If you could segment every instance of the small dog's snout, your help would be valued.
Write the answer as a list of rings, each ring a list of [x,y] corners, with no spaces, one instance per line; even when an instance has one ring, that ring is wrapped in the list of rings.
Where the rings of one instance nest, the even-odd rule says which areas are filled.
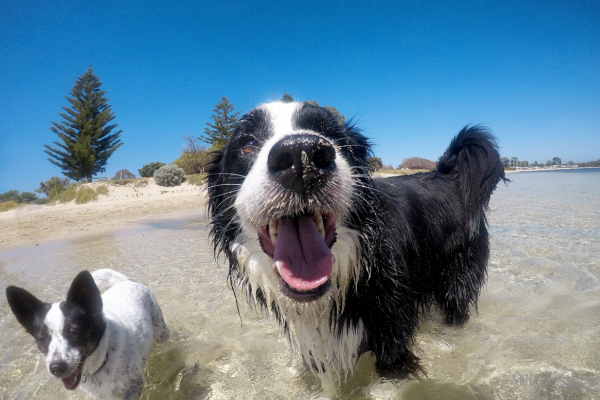
[[[269,152],[268,163],[269,172],[280,184],[286,188],[302,194],[306,194],[324,184],[335,169],[335,149],[329,140],[317,135],[306,133],[286,136],[274,145]]]
[[[50,366],[49,368],[51,373],[56,376],[62,376],[66,371],[68,367],[68,366],[66,362],[53,362]]]

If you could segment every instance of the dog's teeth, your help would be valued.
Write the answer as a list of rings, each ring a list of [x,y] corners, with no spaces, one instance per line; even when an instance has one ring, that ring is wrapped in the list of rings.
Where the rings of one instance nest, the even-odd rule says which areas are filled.
[[[269,223],[269,233],[272,243],[275,244],[277,239],[278,231],[278,224],[276,220],[271,220]]]
[[[318,230],[322,237],[323,238],[325,238],[325,234],[324,223],[322,216],[319,212],[314,212],[313,216]]]

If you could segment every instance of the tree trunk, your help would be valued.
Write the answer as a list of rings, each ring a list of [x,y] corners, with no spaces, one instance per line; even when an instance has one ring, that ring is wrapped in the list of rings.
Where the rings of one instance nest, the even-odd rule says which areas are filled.
[[[87,176],[87,183],[92,183],[92,176],[93,175],[89,174]]]

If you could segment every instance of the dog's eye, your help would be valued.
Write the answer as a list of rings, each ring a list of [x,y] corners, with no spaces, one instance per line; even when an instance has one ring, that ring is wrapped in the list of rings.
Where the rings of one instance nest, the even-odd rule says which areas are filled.
[[[253,140],[250,140],[245,143],[245,144],[241,149],[241,153],[242,155],[246,155],[254,152],[257,150],[258,150],[257,142]]]
[[[76,328],[71,328],[69,331],[69,335],[71,339],[77,339],[79,335],[79,330]]]
[[[42,335],[38,335],[36,339],[40,344],[45,344],[48,340],[46,336]]]

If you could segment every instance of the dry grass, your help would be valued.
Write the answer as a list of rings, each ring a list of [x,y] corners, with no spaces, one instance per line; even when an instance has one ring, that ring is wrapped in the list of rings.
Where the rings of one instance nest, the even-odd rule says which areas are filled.
[[[96,192],[101,195],[108,195],[109,191],[108,187],[105,185],[100,185],[96,188]]]
[[[205,173],[199,173],[201,174],[197,174],[185,175],[184,177],[186,182],[187,182],[192,185],[196,185],[199,186],[203,184],[206,180],[207,174]]]
[[[143,178],[127,179],[115,180],[107,181],[110,185],[119,186],[125,186],[131,184],[135,187],[143,187],[148,185],[148,179],[150,178],[141,177]]]
[[[48,203],[48,205],[63,204],[69,203],[73,201],[77,204],[84,204],[98,199],[99,193],[95,190],[85,184],[77,184],[69,187],[62,192],[52,197],[52,199]],[[108,188],[104,185],[102,185],[100,190],[101,194],[108,194]]]
[[[0,212],[3,212],[11,210],[16,208],[20,205],[14,201],[10,200],[9,201],[1,202],[0,203]]]
[[[77,204],[84,204],[92,201],[96,201],[98,198],[98,194],[94,189],[87,186],[82,186],[76,191],[75,202]]]

